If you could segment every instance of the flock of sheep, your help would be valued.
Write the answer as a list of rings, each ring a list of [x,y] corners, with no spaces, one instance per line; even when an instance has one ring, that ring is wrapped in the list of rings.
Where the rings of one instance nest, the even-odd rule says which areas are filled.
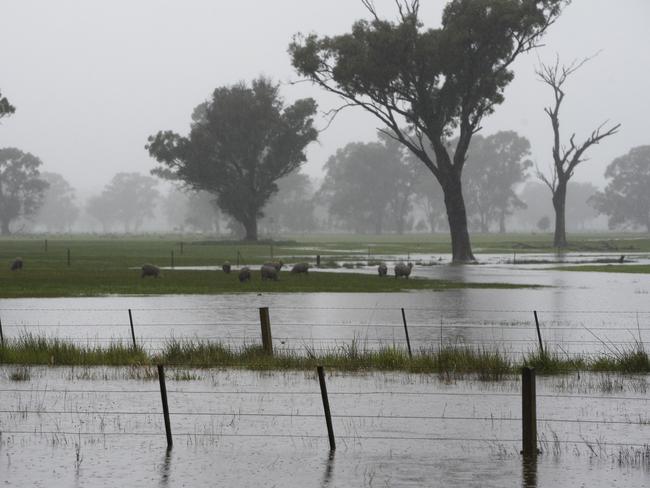
[[[283,261],[266,262],[261,266],[260,271],[262,281],[270,280],[277,281],[280,271],[284,265]],[[401,261],[395,264],[394,271],[396,278],[401,277],[409,278],[413,267],[412,263],[405,264]],[[146,264],[142,266],[141,277],[160,277],[160,270],[157,266],[150,264]],[[294,274],[307,274],[311,265],[305,262],[301,262],[294,265],[290,271]],[[251,281],[252,275],[249,267],[245,266],[239,269],[238,278],[241,283]],[[378,267],[378,273],[381,278],[388,275],[388,269],[385,263],[381,263]],[[231,265],[227,260],[222,266],[222,271],[228,275],[231,271]]]
[[[277,281],[280,271],[285,264],[281,261],[263,263],[260,270],[262,281],[269,280]],[[395,264],[394,270],[395,278],[404,277],[408,279],[411,273],[413,266],[409,261],[408,265],[401,261]],[[154,277],[156,278],[160,276],[160,268],[151,264],[144,264],[141,268],[141,278]],[[305,262],[300,262],[292,266],[291,273],[296,274],[306,274],[311,266]],[[242,283],[250,281],[252,277],[250,268],[245,266],[240,269],[238,275],[239,281]],[[23,259],[19,257],[12,261],[10,267],[11,271],[21,270],[23,267]],[[381,263],[378,267],[378,273],[381,278],[388,275],[388,269],[385,263]],[[231,271],[231,265],[227,260],[222,266],[222,271],[228,275]]]

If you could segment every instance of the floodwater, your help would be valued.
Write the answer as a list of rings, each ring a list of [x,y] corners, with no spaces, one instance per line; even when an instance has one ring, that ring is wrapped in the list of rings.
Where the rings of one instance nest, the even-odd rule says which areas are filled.
[[[14,367],[0,368],[0,478],[5,486],[282,486],[286,487],[411,486],[471,487],[648,486],[650,464],[647,377],[586,374],[537,379],[537,416],[541,453],[535,462],[524,463],[521,456],[521,416],[520,383],[515,379],[490,384],[470,380],[444,381],[435,376],[395,374],[342,374],[326,375],[337,451],[331,455],[316,374],[308,372],[261,373],[226,370],[185,371],[193,380],[175,380],[173,370],[166,373],[174,448],[167,450],[158,381],[130,379],[133,369],[44,367],[31,369],[29,381],[10,381]]]
[[[549,349],[568,354],[610,354],[642,344],[650,333],[650,276],[642,274],[571,272],[560,271],[547,264],[512,264],[494,256],[482,256],[483,264],[475,266],[434,265],[414,267],[413,276],[470,282],[536,284],[542,287],[515,289],[459,289],[436,292],[363,293],[248,294],[176,296],[114,296],[91,298],[33,299],[0,299],[0,312],[5,338],[30,332],[85,343],[102,344],[119,339],[131,341],[127,309],[131,309],[137,341],[153,350],[160,348],[169,337],[213,340],[237,346],[255,344],[260,342],[259,307],[270,307],[274,347],[300,353],[344,347],[354,341],[358,347],[370,349],[387,345],[406,347],[401,308],[404,308],[413,349],[428,349],[450,344],[490,347],[515,355],[527,352],[536,347],[538,341],[533,314],[537,310],[543,340]],[[610,254],[597,256],[565,255],[562,259],[571,262],[618,257]],[[527,259],[549,261],[554,255],[527,255]],[[647,262],[647,256],[631,256],[637,262]],[[375,272],[373,266],[352,271]],[[425,256],[412,256],[423,261]]]
[[[0,367],[0,480],[7,486],[280,486],[284,487],[411,486],[467,487],[644,486],[649,485],[650,431],[648,376],[578,374],[537,379],[539,441],[543,452],[535,462],[523,462],[519,452],[521,444],[521,384],[515,379],[492,383],[424,375],[388,374],[335,374],[327,377],[337,450],[330,454],[318,383],[312,372],[259,373],[233,370],[167,371],[174,448],[167,451],[157,382],[153,371],[141,369],[41,367],[27,369],[28,381],[15,381],[24,371],[18,367]],[[494,348],[516,355],[538,347],[532,311],[537,309],[543,338],[549,348],[569,354],[613,354],[644,342],[650,331],[650,278],[645,275],[556,271],[547,264],[513,264],[496,257],[476,266],[416,265],[413,276],[470,281],[536,284],[543,287],[511,290],[462,289],[437,292],[371,293],[239,294],[204,296],[117,296],[82,298],[0,300],[0,317],[6,341],[29,332],[91,345],[131,339],[128,309],[132,311],[136,340],[154,352],[170,337],[221,341],[236,346],[261,342],[258,307],[270,308],[274,348],[301,353],[349,346],[353,341],[362,348],[404,344],[403,307],[415,351],[452,343]],[[434,257],[411,257],[435,262]]]

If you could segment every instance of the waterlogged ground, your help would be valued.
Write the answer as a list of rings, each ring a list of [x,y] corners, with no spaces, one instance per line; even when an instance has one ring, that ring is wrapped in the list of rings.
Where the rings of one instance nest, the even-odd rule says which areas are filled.
[[[568,354],[610,354],[636,347],[647,339],[650,333],[650,275],[560,271],[547,264],[520,265],[483,256],[485,264],[475,266],[415,265],[414,276],[481,282],[538,283],[542,288],[526,289],[458,289],[439,292],[261,294],[154,296],[115,296],[91,298],[27,299],[0,299],[0,315],[5,336],[10,338],[27,333],[63,338],[83,343],[104,344],[117,339],[131,340],[127,309],[131,309],[138,341],[154,351],[169,337],[216,340],[237,346],[259,343],[259,307],[269,306],[275,347],[302,353],[344,347],[354,340],[359,347],[368,348],[394,344],[406,347],[401,308],[405,309],[411,341],[415,350],[450,344],[495,347],[515,355],[536,348],[537,340],[532,311],[538,310],[543,340],[555,351]],[[529,260],[550,261],[555,255],[526,256]],[[586,258],[582,255],[563,256],[563,260],[573,262]],[[592,256],[588,259],[610,259],[613,255]],[[638,262],[644,260],[644,256],[630,256]]]
[[[228,370],[166,372],[174,447],[167,452],[157,380],[147,370],[102,368],[79,369],[42,367],[25,370],[14,367],[0,368],[0,476],[4,486],[280,486],[284,487],[411,486],[469,487],[646,486],[650,480],[647,440],[650,436],[648,377],[586,374],[537,379],[540,455],[537,462],[525,466],[520,455],[520,382],[515,378],[497,384],[432,376],[395,374],[327,375],[337,451],[330,455],[318,383],[314,374],[301,372],[259,373]]]

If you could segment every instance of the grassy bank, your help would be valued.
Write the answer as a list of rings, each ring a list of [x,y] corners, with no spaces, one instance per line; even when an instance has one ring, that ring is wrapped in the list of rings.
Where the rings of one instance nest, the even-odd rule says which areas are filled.
[[[75,345],[58,340],[26,335],[0,346],[0,364],[86,366],[149,366],[161,363],[176,367],[197,368],[230,367],[257,370],[311,370],[317,365],[324,365],[330,369],[344,371],[399,371],[413,373],[434,373],[452,379],[471,374],[483,380],[498,380],[510,375],[518,373],[523,366],[535,367],[539,374],[559,374],[576,371],[635,373],[650,373],[650,359],[640,345],[611,356],[569,358],[552,353],[530,352],[520,361],[514,361],[501,351],[457,346],[450,346],[418,351],[410,358],[405,350],[390,346],[375,350],[365,349],[355,342],[317,354],[309,350],[303,355],[280,349],[270,356],[257,346],[233,348],[217,343],[189,340],[169,340],[158,354],[152,355],[139,348],[134,348],[124,343],[117,342],[105,348]]]

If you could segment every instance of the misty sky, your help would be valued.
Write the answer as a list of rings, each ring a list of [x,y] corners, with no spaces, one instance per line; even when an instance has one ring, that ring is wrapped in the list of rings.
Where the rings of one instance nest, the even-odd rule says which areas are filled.
[[[192,108],[209,97],[214,88],[265,74],[282,83],[282,94],[288,102],[307,95],[316,98],[322,111],[336,107],[338,100],[310,84],[290,85],[299,79],[290,64],[287,48],[294,32],[334,34],[347,32],[355,19],[369,17],[359,0],[248,0],[120,1],[63,0],[52,1],[2,0],[0,12],[0,89],[17,109],[16,114],[1,121],[0,147],[14,146],[41,157],[44,170],[62,173],[81,192],[99,190],[117,171],[147,172],[156,165],[144,148],[148,136],[164,128],[187,134]],[[484,136],[499,130],[514,130],[531,139],[534,161],[542,168],[548,168],[551,142],[550,125],[542,108],[552,100],[549,88],[537,81],[533,71],[538,59],[552,61],[557,51],[565,62],[602,52],[575,74],[568,84],[561,120],[564,135],[577,132],[579,140],[606,119],[622,123],[621,132],[590,151],[591,160],[578,169],[574,179],[602,185],[605,166],[634,146],[650,144],[647,118],[650,111],[650,29],[650,0],[574,0],[544,39],[545,46],[519,59],[515,67],[516,79],[506,90],[506,101],[483,125]],[[335,150],[349,142],[374,139],[378,122],[358,108],[344,111],[310,148],[305,171],[319,177],[322,165]],[[420,15],[426,26],[438,26],[443,1],[425,0]],[[375,0],[381,13],[394,18],[396,14],[393,0]],[[318,125],[324,128],[326,119],[319,116]]]

